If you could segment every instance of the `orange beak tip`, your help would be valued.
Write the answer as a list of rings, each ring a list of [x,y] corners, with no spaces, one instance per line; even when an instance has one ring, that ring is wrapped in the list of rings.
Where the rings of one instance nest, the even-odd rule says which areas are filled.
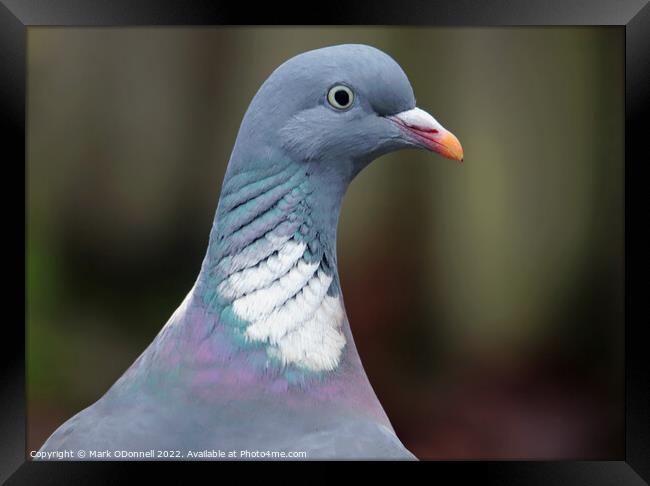
[[[447,130],[440,138],[438,143],[438,147],[433,150],[437,151],[442,155],[452,160],[455,160],[462,163],[464,159],[464,154],[463,149],[457,137]]]

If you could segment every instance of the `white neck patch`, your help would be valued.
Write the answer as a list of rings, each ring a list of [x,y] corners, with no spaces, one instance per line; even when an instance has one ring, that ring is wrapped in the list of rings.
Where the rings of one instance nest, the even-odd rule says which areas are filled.
[[[322,269],[319,261],[309,262],[303,258],[307,245],[303,242],[285,238],[279,238],[271,232],[264,236],[274,248],[272,253],[257,262],[255,257],[247,261],[246,248],[232,259],[238,263],[238,270],[231,273],[218,287],[219,294],[230,302],[235,316],[250,323],[246,328],[245,335],[250,341],[267,343],[267,352],[269,356],[280,360],[284,365],[291,364],[314,371],[330,371],[338,366],[346,340],[341,330],[345,313],[339,296],[331,296],[327,294],[333,279]]]

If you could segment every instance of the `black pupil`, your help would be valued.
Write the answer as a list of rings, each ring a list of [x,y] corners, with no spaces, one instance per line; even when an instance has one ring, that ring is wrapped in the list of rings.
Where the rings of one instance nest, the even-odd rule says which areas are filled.
[[[350,100],[350,98],[348,92],[344,90],[339,90],[335,92],[334,97],[337,103],[342,106],[347,106]]]

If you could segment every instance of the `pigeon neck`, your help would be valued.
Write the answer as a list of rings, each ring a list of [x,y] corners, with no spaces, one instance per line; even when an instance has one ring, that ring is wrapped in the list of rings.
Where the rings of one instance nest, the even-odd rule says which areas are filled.
[[[210,239],[208,251],[200,276],[198,289],[207,308],[218,315],[218,324],[238,350],[251,353],[264,352],[258,357],[266,373],[271,368],[287,375],[302,377],[331,373],[339,369],[349,353],[354,357],[355,365],[362,369],[348,329],[336,264],[336,228],[342,198],[347,186],[347,176],[336,171],[342,164],[281,160],[276,163],[266,163],[240,170],[233,160],[226,175]]]

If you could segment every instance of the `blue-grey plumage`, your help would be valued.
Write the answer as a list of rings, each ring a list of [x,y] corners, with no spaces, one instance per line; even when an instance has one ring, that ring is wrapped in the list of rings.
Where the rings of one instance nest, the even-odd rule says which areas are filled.
[[[424,148],[461,161],[461,145],[432,116],[416,107],[413,91],[406,75],[392,58],[375,48],[361,45],[340,45],[307,52],[286,61],[271,74],[252,100],[242,122],[227,169],[205,259],[194,287],[148,348],[102,398],[59,427],[40,450],[133,451],[127,458],[138,459],[137,451],[162,450],[180,451],[163,459],[207,458],[194,455],[189,451],[304,451],[307,458],[414,458],[399,441],[366,376],[354,344],[345,312],[336,261],[336,229],[342,199],[350,182],[363,167],[382,154],[408,147]]]

